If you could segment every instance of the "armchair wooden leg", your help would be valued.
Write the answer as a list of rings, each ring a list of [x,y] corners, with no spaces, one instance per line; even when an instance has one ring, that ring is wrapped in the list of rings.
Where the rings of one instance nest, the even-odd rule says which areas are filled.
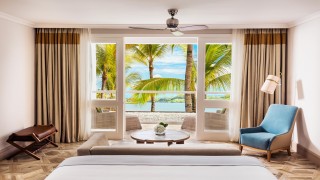
[[[239,148],[239,149],[241,152],[242,154],[243,147],[240,143]]]
[[[287,150],[288,156],[291,156],[290,146],[289,148],[288,146]]]
[[[267,151],[267,161],[270,162],[271,156],[271,151]]]

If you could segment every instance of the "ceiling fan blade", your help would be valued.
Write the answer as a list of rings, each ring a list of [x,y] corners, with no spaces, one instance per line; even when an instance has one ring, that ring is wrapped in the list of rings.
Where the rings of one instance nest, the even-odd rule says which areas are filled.
[[[185,34],[177,30],[174,31],[171,31],[171,33],[175,36],[181,36]]]
[[[199,30],[203,30],[208,29],[208,26],[204,25],[192,25],[190,26],[178,27],[178,30],[181,31],[190,31]]]
[[[166,28],[162,29],[157,28],[153,28],[141,27],[130,27],[128,28],[135,29],[148,30],[166,30]]]

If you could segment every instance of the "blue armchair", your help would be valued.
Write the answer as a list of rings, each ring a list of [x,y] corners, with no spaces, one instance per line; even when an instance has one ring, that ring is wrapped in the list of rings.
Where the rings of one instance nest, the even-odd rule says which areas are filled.
[[[289,156],[291,155],[290,148],[293,129],[294,128],[295,118],[298,108],[295,106],[284,105],[278,104],[272,104],[269,108],[260,126],[251,128],[244,128],[240,129],[240,150],[242,151],[243,147],[246,146],[262,150],[267,151],[267,160],[270,161],[272,151],[277,150],[283,149],[287,150]]]

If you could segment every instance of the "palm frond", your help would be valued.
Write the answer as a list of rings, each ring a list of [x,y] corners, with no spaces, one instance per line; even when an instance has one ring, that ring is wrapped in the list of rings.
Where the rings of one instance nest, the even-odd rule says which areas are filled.
[[[223,89],[225,91],[229,90],[230,89],[231,81],[231,74],[229,73],[230,74],[225,74],[220,76],[213,79],[211,79],[211,81],[206,82],[206,90],[210,89],[210,88],[215,91],[221,91]]]
[[[168,50],[168,45],[164,44],[160,45],[158,45],[153,47],[154,49],[154,53],[153,58],[160,58],[164,56]]]
[[[215,90],[219,90],[223,89],[226,90],[230,88],[231,76],[230,72],[231,62],[231,45],[225,44],[211,44],[206,46],[206,50],[205,77],[205,85],[206,89],[207,89],[211,88]]]
[[[142,80],[138,82],[137,83],[133,88],[133,90],[146,91],[180,91],[184,89],[184,80],[175,78],[154,78],[152,79]],[[150,100],[151,95],[156,95],[156,93],[136,93],[132,96],[131,100],[133,103],[142,104],[143,104]]]
[[[129,73],[126,77],[125,82],[126,86],[133,86],[134,84],[135,83],[139,81],[141,81],[141,79],[142,79],[140,74],[137,72],[133,72]]]
[[[154,91],[180,91],[184,89],[184,80],[176,78],[151,78],[153,79],[142,80],[133,87],[134,90],[138,90],[143,91],[143,90]]]

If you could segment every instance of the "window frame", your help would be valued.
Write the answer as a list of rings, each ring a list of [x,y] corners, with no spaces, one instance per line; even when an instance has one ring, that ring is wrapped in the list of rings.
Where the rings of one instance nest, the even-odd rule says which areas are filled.
[[[211,99],[205,99],[206,92],[205,89],[205,61],[206,45],[209,44],[232,44],[232,34],[227,34],[225,35],[219,35],[215,37],[199,37],[198,45],[198,78],[197,83],[197,106],[196,135],[198,140],[206,140],[225,141],[229,141],[229,129],[223,130],[205,130],[205,108],[230,108],[230,100],[225,100],[217,99],[219,100]],[[204,72],[200,74],[199,72]]]

